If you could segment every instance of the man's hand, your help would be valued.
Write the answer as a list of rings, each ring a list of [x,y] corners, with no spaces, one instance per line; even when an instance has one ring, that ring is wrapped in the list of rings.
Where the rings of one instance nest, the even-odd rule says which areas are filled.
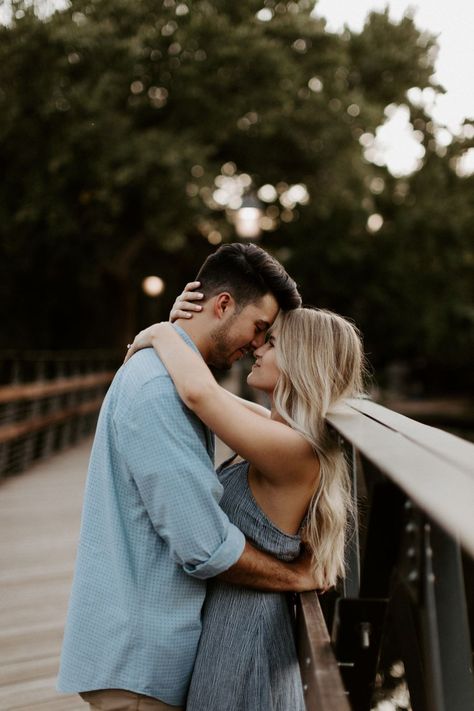
[[[309,549],[303,545],[301,554],[296,560],[291,563],[294,569],[298,586],[299,587],[295,587],[295,592],[304,592],[310,590],[322,590],[321,581],[316,579],[313,572],[312,555]]]
[[[258,550],[247,541],[242,555],[237,562],[226,571],[217,577],[228,583],[270,592],[304,592],[310,590],[321,589],[321,581],[316,580],[312,572],[311,557],[309,550],[303,547],[302,554],[293,562],[284,562],[263,551]]]

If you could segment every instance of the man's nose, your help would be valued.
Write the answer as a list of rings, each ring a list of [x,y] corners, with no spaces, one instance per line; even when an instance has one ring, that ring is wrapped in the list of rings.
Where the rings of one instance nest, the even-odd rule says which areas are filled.
[[[263,350],[265,345],[265,333],[259,333],[252,342],[253,352],[254,357],[260,356],[263,354]]]
[[[261,347],[265,342],[265,333],[263,332],[259,332],[261,333],[256,334],[250,344],[255,354],[255,350]]]

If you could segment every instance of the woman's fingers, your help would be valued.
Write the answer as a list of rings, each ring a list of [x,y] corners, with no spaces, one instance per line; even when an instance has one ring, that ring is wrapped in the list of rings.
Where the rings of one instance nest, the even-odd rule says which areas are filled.
[[[199,292],[193,292],[185,291],[177,297],[173,305],[181,304],[182,305],[186,304],[187,306],[191,302],[202,300],[203,294]]]
[[[203,299],[203,293],[194,290],[200,285],[200,282],[196,281],[194,282],[189,282],[185,287],[183,291],[176,299],[172,307],[169,318],[171,322],[181,318],[190,319],[193,314],[202,310],[202,306],[196,302]]]
[[[189,301],[186,299],[184,300],[180,300],[175,302],[174,308],[183,311],[192,311],[196,312],[202,310],[202,306],[200,304]]]
[[[184,288],[183,293],[187,291],[193,291],[198,287],[199,287],[201,283],[198,281],[194,281],[186,284]]]

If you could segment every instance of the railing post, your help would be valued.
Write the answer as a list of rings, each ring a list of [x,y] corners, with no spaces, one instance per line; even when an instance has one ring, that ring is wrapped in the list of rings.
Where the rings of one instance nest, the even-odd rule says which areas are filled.
[[[360,552],[359,529],[358,492],[358,461],[357,450],[354,445],[346,446],[346,456],[348,460],[351,479],[351,494],[353,510],[353,528],[347,546],[347,557],[346,576],[343,582],[343,591],[344,597],[356,597],[359,595],[360,581]]]
[[[437,620],[437,626],[440,643],[440,662],[444,708],[448,711],[472,711],[474,707],[474,687],[470,639],[460,549],[458,543],[432,522],[425,531],[426,544],[431,552],[433,584],[432,601]]]

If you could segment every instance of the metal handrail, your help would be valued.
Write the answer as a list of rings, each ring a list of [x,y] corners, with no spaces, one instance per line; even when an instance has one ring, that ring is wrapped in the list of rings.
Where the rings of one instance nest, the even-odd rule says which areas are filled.
[[[330,413],[326,419],[338,432],[406,494],[423,511],[446,531],[461,542],[464,547],[474,558],[474,445],[453,435],[417,422],[370,401],[359,399],[348,401]]]
[[[300,602],[298,632],[299,658],[303,681],[307,687],[306,710],[333,711],[334,698],[344,706],[337,669],[341,672],[349,706],[354,711],[371,711],[376,677],[386,673],[383,660],[395,653],[405,671],[405,681],[413,711],[471,711],[474,706],[474,684],[472,670],[472,641],[474,637],[474,482],[474,445],[446,432],[419,423],[368,400],[348,400],[330,412],[326,420],[339,435],[351,465],[352,493],[356,515],[355,528],[348,545],[345,582],[332,595],[332,604],[325,606],[325,619],[332,643],[330,648],[317,595],[305,593]],[[470,572],[471,583],[463,581],[463,569]],[[468,605],[471,617],[471,638],[469,632]]]

